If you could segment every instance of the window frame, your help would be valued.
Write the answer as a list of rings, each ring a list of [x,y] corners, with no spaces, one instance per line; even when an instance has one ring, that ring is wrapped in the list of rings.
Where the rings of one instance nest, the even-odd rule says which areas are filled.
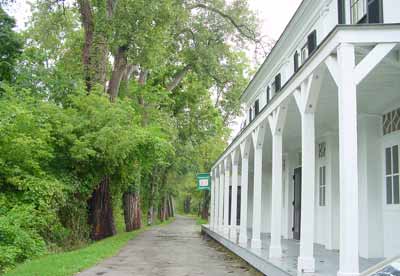
[[[386,175],[386,148],[396,146],[394,145],[399,145],[399,153],[400,151],[400,131],[398,132],[394,132],[386,135],[382,137],[382,141],[380,149],[381,149],[381,156],[380,160],[381,164],[381,183],[380,181],[381,189],[381,205],[383,209],[384,213],[385,212],[397,211],[396,212],[400,211],[400,204],[387,204],[387,199],[386,194],[387,196]],[[400,159],[399,162],[400,164]]]
[[[368,23],[366,22],[367,14],[367,0],[351,0],[350,3],[351,25],[352,24]],[[357,17],[353,16],[355,15],[353,11],[356,6],[357,6]],[[361,14],[359,10],[360,6],[364,9]],[[361,3],[363,3],[362,5],[358,5]]]
[[[400,161],[399,163],[400,157],[400,143],[389,146],[385,146],[384,149],[384,188],[384,204],[388,206],[400,207]],[[387,156],[388,151],[389,149],[390,161],[390,169],[388,174],[388,161]],[[393,170],[396,168],[394,160],[395,155],[397,159],[397,171]],[[397,179],[397,197],[396,199],[395,182],[396,177]],[[390,183],[390,203],[389,200],[388,193],[389,181]],[[395,153],[394,149],[398,150],[397,151],[397,157]]]
[[[319,166],[319,207],[325,207],[327,206],[326,201],[326,193],[327,189],[326,182],[326,166],[325,164]]]

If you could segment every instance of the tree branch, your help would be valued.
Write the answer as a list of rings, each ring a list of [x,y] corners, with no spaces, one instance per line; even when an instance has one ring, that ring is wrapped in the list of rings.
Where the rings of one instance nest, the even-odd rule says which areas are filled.
[[[191,70],[192,66],[190,65],[186,65],[183,69],[176,74],[171,82],[168,84],[166,86],[167,91],[171,91],[175,89],[180,83],[188,72]]]
[[[230,22],[242,36],[256,43],[261,43],[261,40],[258,38],[256,33],[247,26],[243,24],[239,24],[233,17],[222,11],[216,8],[201,3],[197,3],[189,7],[191,9],[203,9],[216,13],[226,20]]]

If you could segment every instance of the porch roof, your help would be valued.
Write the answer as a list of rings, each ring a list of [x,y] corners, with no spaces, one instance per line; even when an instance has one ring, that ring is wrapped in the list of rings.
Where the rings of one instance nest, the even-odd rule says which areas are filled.
[[[318,46],[314,53],[310,55],[297,72],[293,74],[283,86],[279,94],[272,98],[268,105],[264,106],[260,111],[256,118],[240,131],[224,151],[212,165],[211,169],[215,169],[216,165],[229,154],[232,149],[238,147],[243,140],[246,139],[257,126],[266,119],[269,114],[274,110],[289,96],[300,86],[301,82],[315,70],[319,66],[324,62],[326,58],[332,54],[340,43],[354,43],[367,44],[396,42],[400,42],[400,24],[376,24],[354,25],[337,25]],[[260,79],[261,75],[256,78]],[[357,32],[356,36],[353,32]],[[254,77],[252,81],[256,81]]]

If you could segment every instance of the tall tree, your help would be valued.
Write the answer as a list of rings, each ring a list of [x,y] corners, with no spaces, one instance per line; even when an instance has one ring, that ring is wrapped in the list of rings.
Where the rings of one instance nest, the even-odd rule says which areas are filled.
[[[17,33],[12,29],[15,28],[15,20],[6,13],[0,5],[0,69],[0,81],[10,81],[13,79],[14,69],[15,64],[17,59],[21,52],[22,43],[20,38]]]

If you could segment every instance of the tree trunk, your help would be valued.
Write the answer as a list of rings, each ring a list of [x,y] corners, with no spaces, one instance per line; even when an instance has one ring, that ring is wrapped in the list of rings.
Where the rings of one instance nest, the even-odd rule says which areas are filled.
[[[90,237],[94,240],[100,240],[107,237],[115,235],[116,231],[114,222],[111,197],[109,188],[110,182],[109,177],[105,176],[101,181],[98,187],[93,191],[92,196],[88,201],[89,210],[88,219],[91,226],[91,232]]]
[[[204,194],[203,204],[202,208],[201,217],[203,219],[208,220],[209,212],[209,192],[207,189]]]
[[[147,218],[147,224],[150,225],[154,224],[155,220],[155,217],[157,213],[155,205],[155,197],[156,185],[155,181],[156,173],[156,169],[153,169],[153,172],[150,181],[150,191],[149,204],[149,208]]]
[[[138,193],[134,192],[126,192],[123,196],[124,217],[126,229],[127,233],[128,232],[142,228],[141,227],[141,215],[140,198]]]
[[[94,35],[94,26],[92,10],[89,0],[79,0],[78,3],[81,16],[82,23],[84,31],[84,45],[82,53],[82,60],[84,68],[84,76],[86,87],[88,93],[92,90],[91,69],[91,51],[93,43]]]
[[[185,76],[191,69],[191,65],[186,65],[182,70],[175,75],[173,79],[166,87],[167,91],[171,91],[175,89],[178,86]]]
[[[126,72],[127,62],[127,48],[125,47],[119,47],[116,54],[114,58],[114,64],[111,78],[109,84],[108,89],[108,93],[112,102],[114,102],[116,98],[118,95],[121,82],[121,81],[123,77]]]
[[[187,196],[184,202],[184,213],[188,214],[190,213],[191,205],[190,207],[191,203],[191,197],[189,196]]]
[[[173,199],[171,195],[169,195],[169,200],[170,216],[173,217],[174,217],[175,213],[174,215],[174,210]]]

